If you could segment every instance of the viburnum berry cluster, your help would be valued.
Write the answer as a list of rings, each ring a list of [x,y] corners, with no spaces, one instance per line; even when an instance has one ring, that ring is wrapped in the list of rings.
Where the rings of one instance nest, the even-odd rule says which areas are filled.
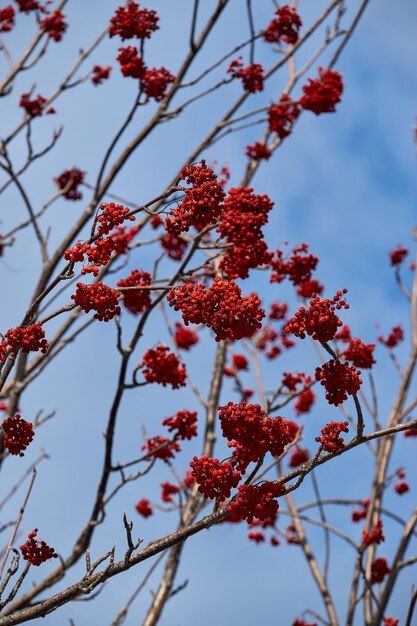
[[[324,113],[335,112],[335,105],[340,102],[343,91],[343,81],[340,73],[333,70],[319,67],[319,79],[309,79],[308,84],[303,86],[302,90],[304,94],[299,102],[303,109],[310,110],[317,115]]]
[[[112,70],[112,66],[106,66],[104,67],[99,65],[95,65],[92,69],[91,82],[95,85],[100,85],[104,81],[109,79]]]
[[[313,339],[322,342],[327,342],[333,339],[339,327],[342,326],[342,322],[336,314],[334,310],[347,309],[350,307],[342,296],[348,291],[345,289],[342,291],[338,291],[332,299],[321,299],[316,296],[312,298],[307,309],[303,306],[297,311],[295,315],[288,323],[285,328],[285,332],[291,333],[300,338],[304,339],[306,335],[312,336]]]
[[[139,79],[141,90],[145,93],[148,98],[154,98],[157,102],[165,98],[168,85],[174,82],[175,78],[165,67],[148,69],[135,46],[127,46],[119,49],[119,53],[116,59],[119,63],[123,76]]]
[[[197,436],[197,411],[179,410],[175,416],[163,420],[162,425],[167,426],[169,432],[173,432],[176,439],[189,440],[196,436]]]
[[[118,302],[120,295],[119,291],[108,286],[101,282],[89,285],[78,282],[76,292],[71,297],[76,305],[80,306],[86,313],[92,310],[96,311],[94,318],[100,321],[109,321],[120,314],[121,310]]]
[[[39,28],[46,34],[48,38],[53,39],[56,43],[62,40],[63,35],[67,29],[68,25],[65,20],[65,17],[63,13],[60,9],[57,9],[39,21]]]
[[[187,248],[187,241],[180,236],[173,235],[168,232],[162,236],[160,240],[162,249],[164,250],[169,258],[176,261],[181,261],[183,257],[184,253]]]
[[[283,251],[279,249],[276,250],[276,258],[272,258],[271,265],[272,270],[270,280],[271,283],[277,282],[280,283],[286,278],[290,280],[294,286],[298,287],[297,291],[300,295],[304,295],[303,290],[303,286],[310,283],[313,271],[316,269],[319,259],[314,255],[309,252],[309,247],[306,242],[294,247],[291,254],[285,257]],[[319,290],[313,295],[320,295],[324,287],[320,286]],[[300,287],[302,292],[300,293]]]
[[[10,5],[0,10],[0,32],[8,32],[12,30],[14,26],[15,11],[12,5]]]
[[[289,135],[292,131],[292,127],[299,116],[301,111],[301,108],[298,102],[293,102],[287,93],[282,94],[278,103],[270,106],[268,110],[268,127],[270,132],[275,132],[280,139],[283,139]]]
[[[391,349],[398,346],[398,345],[404,338],[404,331],[401,325],[397,325],[392,328],[390,333],[386,339],[382,335],[378,337],[378,341],[386,346],[386,347]]]
[[[242,297],[240,287],[233,281],[222,281],[220,277],[216,277],[209,289],[203,284],[192,285],[186,284],[173,288],[167,297],[168,302],[176,311],[181,310],[184,322],[187,326],[190,323],[206,325],[214,331],[216,342],[226,339],[233,341],[246,337],[251,337],[261,326],[261,321],[265,315],[265,311],[259,307],[260,303],[259,297],[253,294],[248,297]]]
[[[273,418],[266,415],[258,404],[247,404],[245,400],[238,404],[230,402],[226,405],[219,408],[219,417],[223,436],[228,440],[228,446],[233,448],[233,459],[240,471],[244,472],[250,463],[258,461],[269,451],[275,457],[282,455],[287,444],[294,439],[290,430],[288,421],[280,417]]]
[[[32,11],[36,11],[45,12],[45,9],[38,0],[15,0],[15,1],[19,8],[19,11],[27,13]]]
[[[221,462],[217,459],[205,455],[200,458],[194,456],[189,465],[192,469],[191,473],[199,486],[198,490],[205,498],[214,499],[220,503],[230,496],[231,489],[237,487],[241,478],[240,473],[234,469],[233,465],[228,461]]]
[[[176,321],[175,326],[174,335],[173,335],[176,346],[181,349],[189,351],[191,347],[199,342],[199,337],[196,331],[195,331]]]
[[[186,232],[193,226],[199,230],[201,230],[205,227],[216,222],[222,210],[222,203],[225,197],[225,193],[213,169],[207,166],[204,159],[199,163],[186,166],[180,172],[180,182],[185,181],[190,187],[185,189],[185,196],[181,202],[169,215],[165,221],[166,230],[172,235],[177,236],[184,232]]]
[[[147,70],[141,79],[141,87],[143,91],[149,98],[153,98],[158,102],[162,100],[166,97],[167,93],[166,91],[168,86],[175,81],[175,76],[164,67],[152,68]]]
[[[388,560],[384,557],[379,557],[372,563],[371,570],[371,584],[382,583],[385,577],[385,576],[391,572],[391,568],[388,565]]]
[[[241,79],[244,89],[249,93],[254,93],[258,91],[262,91],[264,87],[264,70],[261,64],[253,63],[245,67],[244,66],[240,58],[232,61],[227,71],[232,77]]]
[[[134,289],[137,287],[149,286],[152,282],[152,278],[150,273],[138,270],[133,270],[127,278],[121,279],[117,282],[117,287],[119,287],[122,293],[122,301],[125,308],[135,315],[137,315],[150,307],[151,303],[151,294],[149,290],[145,289]],[[130,288],[124,292],[124,288]]]
[[[165,437],[158,435],[147,439],[145,443],[141,448],[141,450],[147,450],[146,458],[147,460],[158,459],[165,461],[175,458],[175,453],[181,451],[181,446],[177,441],[173,441]]]
[[[289,467],[294,468],[298,467],[306,462],[310,459],[310,455],[307,449],[296,446],[293,450],[290,457],[289,462]]]
[[[181,490],[178,486],[168,482],[163,482],[165,483],[161,483],[161,487],[162,491],[161,496],[161,500],[164,502],[173,502],[174,500],[172,496],[177,494]]]
[[[225,272],[228,278],[248,278],[249,269],[264,265],[269,265],[272,255],[267,249],[267,245],[263,238],[262,227],[268,222],[268,215],[274,205],[266,194],[262,195],[254,194],[252,188],[239,187],[230,189],[224,202],[224,206],[217,230],[230,246],[223,257],[220,266]]]
[[[17,352],[20,348],[24,353],[41,351],[42,353],[46,353],[49,348],[49,344],[45,337],[45,332],[41,322],[37,322],[37,323],[26,326],[10,329],[5,333],[3,342],[1,342],[2,349],[2,354],[4,355],[7,348],[12,352]]]
[[[159,344],[156,348],[147,350],[142,359],[141,365],[143,366],[142,373],[146,381],[150,383],[157,383],[165,386],[169,384],[173,389],[177,389],[182,386],[185,386],[186,374],[186,369],[185,365],[181,365],[177,356],[165,345]]]
[[[263,159],[268,160],[272,153],[266,144],[258,141],[255,142],[255,143],[246,147],[246,155],[251,159],[258,161]]]
[[[63,193],[63,197],[69,200],[76,201],[81,199],[82,195],[78,188],[83,184],[86,173],[75,167],[64,171],[58,176],[54,180],[58,187]]]
[[[339,435],[343,432],[348,433],[348,422],[334,422],[334,421],[327,424],[321,431],[321,436],[316,438],[315,440],[322,445],[323,449],[328,452],[332,453],[340,451],[344,448],[344,439]]]
[[[19,106],[24,109],[29,116],[34,117],[40,116],[43,113],[47,99],[41,95],[39,95],[35,98],[31,99],[31,93],[27,92],[22,94],[19,102]]]
[[[403,246],[399,245],[389,253],[390,261],[392,266],[394,267],[398,267],[402,264],[409,253],[409,249]]]
[[[283,41],[289,44],[295,44],[298,39],[300,29],[302,25],[302,21],[296,10],[288,5],[284,5],[276,10],[274,15],[278,16],[272,20],[263,34],[264,40],[270,43],[279,43]]]
[[[336,406],[343,403],[347,399],[348,395],[356,395],[360,388],[362,381],[359,377],[360,373],[355,366],[349,366],[347,362],[343,363],[338,360],[333,359],[319,367],[317,367],[315,373],[315,380],[320,381],[326,390],[326,398],[329,404]]]
[[[116,59],[119,63],[122,74],[126,77],[130,77],[136,79],[142,79],[146,72],[146,66],[142,58],[138,54],[138,49],[134,46],[127,46],[119,49],[119,53]]]
[[[285,491],[285,486],[278,482],[265,482],[255,486],[249,485],[239,485],[237,495],[228,506],[228,510],[232,515],[235,520],[245,520],[250,524],[256,519],[260,521],[271,518],[277,513],[279,506],[276,498],[282,495]]]
[[[121,205],[112,202],[110,203],[102,203],[99,208],[100,213],[97,218],[98,227],[96,232],[100,235],[107,235],[116,227],[121,225],[125,220],[134,221],[136,216],[132,215],[129,215],[130,209]]]
[[[362,501],[362,509],[358,509],[353,511],[351,515],[351,518],[352,522],[356,523],[363,519],[365,519],[367,515],[367,511],[369,504],[370,500],[366,499]]]
[[[365,530],[362,531],[362,545],[367,546],[374,544],[379,544],[385,540],[383,532],[383,524],[381,519],[379,519],[370,531],[369,533]]]
[[[24,455],[23,451],[27,448],[32,441],[35,434],[33,428],[33,424],[22,419],[19,413],[17,415],[6,418],[1,425],[4,433],[4,439],[3,446],[13,455],[23,457]]]
[[[38,530],[37,528],[28,534],[28,538],[25,544],[21,545],[20,548],[24,560],[28,561],[32,565],[38,566],[47,561],[53,558],[58,558],[58,554],[43,541],[39,540],[37,537]]]
[[[142,516],[145,518],[149,517],[153,515],[153,510],[148,499],[143,499],[139,500],[135,506],[136,511]]]
[[[141,8],[136,2],[130,0],[123,6],[118,7],[114,15],[110,20],[109,33],[109,37],[120,36],[122,40],[135,38],[143,40],[151,37],[153,32],[159,29],[158,23],[159,19],[156,11],[145,8]]]
[[[374,348],[375,350],[375,344],[365,344],[358,338],[351,340],[347,348],[343,353],[343,357],[354,364],[354,366],[369,370],[375,363],[373,356]]]

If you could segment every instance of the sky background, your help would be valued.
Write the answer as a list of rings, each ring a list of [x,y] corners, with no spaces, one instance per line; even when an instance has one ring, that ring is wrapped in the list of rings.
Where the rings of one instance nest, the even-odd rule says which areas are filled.
[[[317,276],[326,286],[326,296],[346,286],[351,307],[342,317],[366,343],[401,321],[408,331],[407,305],[395,285],[386,253],[397,244],[411,245],[410,231],[416,220],[415,148],[412,137],[416,111],[416,49],[417,5],[413,0],[373,0],[338,64],[346,87],[336,115],[303,115],[295,131],[271,159],[263,164],[252,183],[257,193],[268,193],[276,205],[266,233],[271,249],[305,241],[320,258]],[[87,517],[102,463],[102,436],[114,387],[114,373],[118,363],[114,326],[96,323],[29,390],[22,400],[22,416],[31,419],[39,409],[56,410],[56,417],[40,429],[24,459],[10,458],[2,466],[3,484],[10,485],[45,447],[51,458],[42,464],[21,529],[25,535],[37,526],[43,539],[66,556]],[[298,547],[283,545],[277,549],[246,541],[246,525],[222,525],[192,538],[186,546],[176,584],[189,580],[187,587],[168,602],[160,626],[207,626],[211,623],[274,626],[287,626],[308,607],[322,613],[320,600]],[[71,166],[86,170],[89,183],[95,180],[98,159],[129,108],[135,92],[135,81],[120,78],[114,59],[120,42],[107,39],[86,65],[86,71],[95,63],[114,66],[112,80],[95,89],[88,81],[56,102],[57,114],[34,123],[34,140],[43,146],[56,126],[64,124],[64,133],[55,150],[33,167],[23,179],[37,207],[56,191],[52,178]],[[112,186],[112,191],[139,204],[158,194],[214,122],[240,92],[240,84],[234,84],[189,109],[187,115],[157,129],[154,137],[142,145]],[[112,0],[72,0],[65,9],[70,27],[61,44],[53,44],[35,72],[19,77],[12,95],[2,105],[2,134],[20,121],[19,96],[36,82],[35,93],[48,94],[71,66],[77,50],[88,45],[107,23],[118,4]],[[159,514],[145,521],[134,512],[134,504],[141,496],[156,500],[160,482],[171,478],[162,461],[147,479],[128,486],[110,505],[106,524],[98,529],[92,547],[93,559],[116,544],[119,559],[124,555],[123,511],[135,521],[134,533],[147,542],[175,528],[176,516]],[[123,405],[115,455],[120,460],[135,458],[142,440],[141,428],[144,424],[150,436],[161,433],[160,421],[180,408],[197,409],[195,398],[186,390],[174,392],[152,385],[132,393]],[[0,262],[4,299],[1,314],[1,330],[16,326],[25,310],[39,267],[39,254],[30,231],[26,231]],[[175,74],[184,53],[190,18],[191,0],[153,0],[145,5],[158,11],[161,27],[146,47],[149,65],[164,65]],[[109,582],[95,601],[72,603],[41,621],[48,626],[67,624],[72,617],[76,626],[109,624],[148,570],[140,567]],[[369,453],[357,451],[317,472],[323,497],[367,498],[371,473]],[[201,69],[248,35],[243,0],[232,1],[204,51]],[[245,146],[260,138],[262,126],[232,134],[201,156],[231,166],[233,184],[238,184],[246,163]],[[351,569],[351,553],[344,543],[333,539],[331,580],[340,618],[344,620]],[[318,356],[304,343],[280,360],[264,364],[266,383],[273,387],[284,370],[314,371]],[[392,507],[405,518],[415,504],[415,441],[406,440],[393,455],[392,468],[408,464],[412,491],[401,498],[390,495]],[[386,354],[378,348],[376,376],[382,416],[388,414],[398,379]],[[60,200],[42,224],[52,224],[51,243],[58,241],[86,205]],[[206,390],[210,372],[207,364],[214,348],[206,331],[201,346],[185,359],[195,381]],[[0,199],[0,229],[3,233],[25,216],[19,199],[11,189]],[[389,613],[404,621],[416,568],[408,568],[393,598]],[[265,278],[255,273],[242,290],[258,289],[266,303],[289,298],[290,291],[283,285],[269,286]],[[324,402],[319,400],[311,415],[304,419],[306,438],[314,436],[326,421],[341,418]],[[138,350],[137,361],[156,340],[169,340],[161,315],[156,313]],[[19,16],[19,28],[7,38],[15,54],[24,49],[34,25],[31,16]],[[249,104],[262,106],[279,96],[286,80],[285,71]],[[134,604],[125,622],[128,626],[140,624],[150,600],[149,587]],[[350,524],[350,509],[332,510],[330,519],[360,540],[360,528]],[[261,29],[273,16],[273,3],[269,0],[255,0],[255,24]],[[327,3],[302,1],[298,7],[306,27]],[[152,267],[152,252],[146,247],[131,258],[127,269]],[[257,43],[256,60],[268,67],[275,59],[268,45]],[[389,556],[395,544],[395,526],[386,522],[386,541],[380,553]],[[24,495],[22,490],[1,514],[1,522],[12,519]],[[198,448],[186,442],[177,463],[181,472]],[[311,480],[296,495],[301,503],[312,499]],[[322,534],[313,529],[310,534],[319,558],[322,554]],[[140,110],[131,132],[136,132],[151,113]],[[83,572],[82,564],[72,569],[64,585],[77,580]],[[12,149],[17,163],[23,156],[24,142],[18,139]],[[237,399],[226,382],[221,403]],[[30,575],[27,583],[53,569],[53,563]],[[126,338],[135,321],[126,313],[123,317]],[[405,362],[409,334],[398,355]],[[359,3],[348,1],[348,21]],[[323,35],[323,30],[305,51],[308,55]],[[215,2],[203,3],[203,15]],[[156,590],[158,574],[149,585]],[[281,528],[290,523],[282,516]]]

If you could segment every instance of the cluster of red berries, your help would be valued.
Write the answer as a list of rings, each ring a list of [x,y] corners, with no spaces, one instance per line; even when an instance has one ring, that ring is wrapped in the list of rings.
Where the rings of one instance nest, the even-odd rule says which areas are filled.
[[[149,517],[153,515],[153,510],[150,504],[149,500],[143,498],[139,500],[135,506],[136,511],[145,518]]]
[[[372,563],[371,570],[371,584],[379,583],[383,582],[385,576],[391,572],[391,568],[388,565],[387,559],[384,557],[379,557]]]
[[[255,143],[246,147],[246,155],[251,159],[257,161],[264,159],[267,160],[269,159],[272,153],[265,143],[257,141]]]
[[[238,489],[238,493],[228,507],[229,512],[232,514],[235,520],[246,520],[250,525],[256,517],[256,519],[262,521],[276,515],[279,507],[276,498],[284,493],[286,487],[280,483],[272,482],[265,482],[257,486],[245,485],[240,485]]]
[[[369,533],[365,530],[362,531],[362,543],[364,546],[368,546],[372,544],[379,544],[385,540],[383,532],[383,525],[382,520],[379,519],[370,531]]]
[[[272,283],[276,282],[281,283],[286,277],[292,282],[294,286],[299,286],[311,279],[312,273],[316,268],[319,260],[317,256],[309,253],[309,248],[306,242],[294,247],[291,254],[284,258],[283,250],[277,249],[276,256],[271,262],[271,266],[272,270],[270,280]]]
[[[9,329],[4,335],[5,339],[1,342],[2,352],[3,355],[8,347],[13,352],[17,352],[20,348],[24,353],[41,351],[42,353],[46,353],[49,348],[48,342],[45,338],[45,332],[41,322],[40,322],[23,327],[17,327],[13,329]],[[4,360],[1,356],[0,360]]]
[[[360,372],[353,366],[332,359],[315,370],[315,380],[320,381],[327,391],[325,395],[328,402],[332,405],[337,406],[346,400],[348,395],[355,395],[359,390],[363,380],[359,377]]]
[[[391,265],[394,267],[396,267],[400,266],[408,255],[409,253],[409,249],[405,247],[399,245],[389,253]]]
[[[43,113],[47,99],[39,94],[36,98],[31,99],[31,93],[27,92],[21,95],[19,102],[19,106],[24,109],[29,116],[34,117],[40,116]]]
[[[351,340],[347,349],[343,353],[344,358],[353,363],[357,367],[365,369],[370,369],[375,362],[373,356],[373,352],[375,348],[375,344],[365,344],[358,338]]]
[[[197,436],[197,412],[185,410],[181,410],[176,413],[176,415],[163,420],[162,425],[168,427],[168,431],[174,433],[175,439],[189,440],[196,436]]]
[[[141,87],[143,91],[149,98],[153,98],[158,102],[165,98],[167,94],[166,92],[168,85],[175,81],[175,76],[168,71],[164,66],[159,68],[148,69],[141,79]]]
[[[140,229],[140,224],[129,229],[125,226],[118,226],[111,234],[111,239],[113,243],[113,248],[117,255],[124,254],[127,250],[129,245],[139,231]]]
[[[12,30],[14,26],[14,21],[15,11],[12,5],[9,5],[4,8],[0,10],[0,32],[8,32]]]
[[[262,91],[264,87],[264,70],[262,65],[257,63],[252,63],[245,68],[240,58],[231,62],[227,71],[232,77],[241,79],[243,84],[244,90],[250,93],[254,93],[258,91]]]
[[[168,482],[163,482],[165,483],[161,483],[161,487],[162,491],[161,496],[161,500],[164,502],[173,502],[173,498],[172,496],[178,493],[179,493],[180,489],[178,486]]]
[[[274,15],[278,16],[272,20],[263,34],[264,40],[270,43],[279,43],[283,41],[289,44],[295,44],[298,39],[299,31],[302,25],[302,21],[296,10],[288,5],[284,5],[276,10]]]
[[[23,451],[27,448],[32,441],[35,434],[34,432],[32,423],[23,420],[19,414],[5,419],[1,426],[4,433],[4,447],[13,455],[23,457],[24,455]]]
[[[189,328],[178,322],[175,325],[174,336],[174,340],[176,345],[179,349],[188,350],[199,342],[199,338],[197,332]]]
[[[40,541],[37,537],[38,529],[34,529],[31,533],[28,534],[28,538],[25,544],[21,545],[20,548],[24,560],[28,561],[32,565],[38,566],[47,561],[53,558],[58,558],[58,554],[55,553],[54,549],[48,546],[44,541]]]
[[[351,518],[352,522],[356,523],[363,519],[365,519],[367,515],[367,511],[369,504],[370,500],[366,499],[362,501],[362,509],[358,509],[353,511],[351,515]]]
[[[138,54],[138,49],[134,46],[127,46],[119,49],[119,53],[116,59],[120,64],[120,69],[124,77],[130,77],[136,79],[142,79],[146,72],[146,66],[142,58]]]
[[[316,437],[316,441],[321,444],[324,450],[331,453],[341,451],[344,447],[344,439],[339,435],[343,432],[348,433],[348,422],[334,422],[334,421],[325,425],[325,427],[321,430],[322,436],[320,437]]]
[[[251,337],[261,326],[261,321],[265,315],[265,311],[259,307],[260,303],[259,297],[255,294],[242,298],[240,287],[233,281],[223,282],[220,277],[216,277],[209,289],[203,284],[192,285],[186,284],[173,288],[166,298],[176,311],[181,310],[184,322],[187,326],[189,323],[204,324],[215,332],[215,341],[227,340],[233,341],[246,337]]]
[[[286,319],[288,308],[288,304],[286,303],[275,302],[270,305],[270,311],[268,316],[270,320],[280,321]]]
[[[299,116],[301,111],[300,105],[296,102],[292,102],[289,95],[284,93],[282,94],[278,103],[272,105],[268,110],[268,127],[270,132],[275,132],[281,140],[283,139],[291,133],[293,125]]]
[[[150,273],[138,270],[133,270],[127,278],[121,279],[117,282],[117,287],[121,288],[132,288],[126,291],[122,291],[122,301],[125,308],[135,315],[137,315],[150,307],[151,303],[151,295],[149,290],[145,289],[133,289],[136,287],[148,286],[152,283],[152,278]]]
[[[169,232],[162,236],[160,240],[161,246],[166,253],[169,258],[176,261],[181,261],[183,257],[185,251],[187,247],[187,242],[179,236],[173,235]]]
[[[310,456],[309,451],[305,448],[303,448],[296,446],[292,452],[289,461],[289,467],[296,468],[305,463],[309,460]]]
[[[295,414],[298,416],[302,414],[308,413],[311,409],[315,401],[315,394],[311,388],[307,387],[299,394],[294,404]],[[311,382],[311,377],[307,376],[305,379],[305,385],[310,385],[312,381]]]
[[[130,209],[121,205],[112,202],[110,203],[102,203],[99,208],[101,212],[97,218],[98,226],[97,231],[99,235],[107,235],[116,227],[122,224],[125,220],[134,221],[135,219],[134,215],[129,215]]]
[[[218,503],[223,501],[230,496],[231,489],[237,487],[241,478],[240,473],[234,469],[233,465],[227,461],[222,463],[217,459],[204,455],[200,458],[194,456],[189,466],[192,468],[191,474],[199,485],[198,490],[205,498],[216,499]]]
[[[247,278],[249,269],[269,264],[272,256],[267,250],[267,245],[263,239],[262,227],[267,223],[269,213],[273,207],[273,203],[266,194],[262,195],[254,194],[252,188],[231,188],[224,202],[224,208],[217,231],[226,239],[226,243],[231,245],[222,259],[221,266],[228,278]]]
[[[111,66],[102,67],[104,66],[94,65],[92,71],[91,82],[95,85],[99,85],[104,81],[109,79],[112,70]]]
[[[18,4],[20,12],[25,12],[27,13],[31,11],[39,10],[41,12],[45,12],[46,9],[44,8],[38,0],[16,0],[14,1]]]
[[[321,299],[317,297],[312,298],[307,309],[303,306],[296,313],[294,317],[289,321],[284,330],[288,333],[291,333],[300,338],[304,339],[306,335],[312,336],[313,339],[322,342],[326,342],[334,338],[338,328],[342,326],[342,322],[335,313],[335,310],[346,309],[350,307],[343,298],[343,295],[348,292],[345,288],[343,291],[338,291],[332,299]]]
[[[394,484],[394,489],[398,495],[402,495],[410,491],[410,485],[405,481],[399,481]]]
[[[69,200],[76,201],[81,199],[82,195],[78,188],[79,186],[83,184],[86,172],[80,170],[76,167],[64,171],[58,176],[54,180],[60,190],[63,191],[63,197]]]
[[[219,408],[219,417],[223,435],[228,441],[228,447],[233,447],[233,458],[239,470],[244,472],[249,464],[257,461],[269,452],[276,457],[282,454],[286,445],[294,439],[293,434],[289,428],[289,422],[281,417],[274,418],[267,416],[258,404],[247,404],[245,400],[238,404],[230,402],[226,405]]]
[[[314,623],[310,622],[306,622],[306,621],[301,619],[297,619],[293,622],[292,626],[318,626],[316,622]]]
[[[157,435],[147,439],[145,443],[140,449],[148,451],[145,458],[148,460],[155,459],[159,459],[166,461],[175,457],[175,453],[181,451],[181,447],[179,443],[162,436]]]
[[[71,248],[67,249],[64,254],[64,258],[71,263],[83,262],[86,255],[89,264],[84,266],[80,274],[85,275],[91,273],[97,276],[99,272],[99,267],[105,265],[109,262],[111,255],[115,248],[114,243],[111,237],[98,239],[91,244],[87,242],[82,243],[78,242]]]
[[[115,58],[120,64],[120,68],[122,73],[125,77],[129,77],[140,80],[140,85],[141,89],[149,98],[153,98],[157,101],[162,100],[166,95],[166,88],[175,80],[175,76],[170,73],[165,67],[148,69],[143,60],[138,53],[138,49],[134,46],[127,46],[119,49],[119,55]]]
[[[215,223],[220,214],[225,193],[213,169],[207,166],[204,159],[199,163],[187,166],[181,169],[180,177],[180,181],[185,181],[190,187],[185,189],[185,196],[181,203],[170,213],[165,222],[166,230],[172,235],[179,236],[182,232],[186,232],[193,226],[200,230],[210,224]]]
[[[92,310],[96,311],[94,318],[100,321],[109,321],[120,314],[121,310],[118,304],[118,300],[120,296],[120,292],[100,282],[91,285],[87,285],[79,282],[76,286],[76,292],[71,297],[76,305],[80,306],[86,313]]]
[[[401,325],[397,325],[392,328],[390,333],[387,338],[380,336],[378,337],[378,341],[384,345],[389,348],[393,348],[397,346],[404,338],[404,331]]]
[[[343,91],[343,83],[341,75],[339,72],[321,67],[319,67],[319,79],[309,79],[308,84],[302,88],[304,94],[299,102],[303,109],[310,110],[317,115],[324,113],[334,112],[336,104],[340,102]]]
[[[225,367],[224,370],[224,375],[227,376],[233,377],[237,375],[238,371],[246,371],[248,368],[248,360],[246,356],[241,354],[233,354],[232,359],[232,364]]]
[[[147,382],[161,384],[164,386],[171,385],[173,389],[177,389],[182,386],[185,386],[186,373],[186,369],[185,365],[181,365],[179,359],[174,353],[170,352],[168,347],[160,343],[156,349],[151,349],[147,350],[142,359],[141,365],[145,368],[142,371],[144,377]]]
[[[65,17],[60,9],[57,9],[42,19],[39,23],[39,28],[46,34],[48,38],[52,39],[57,42],[61,41],[63,34],[67,29],[68,25],[65,21]]]
[[[144,8],[141,9],[137,3],[133,1],[129,1],[125,6],[119,6],[110,21],[109,31],[109,37],[120,36],[122,40],[135,38],[142,39],[150,38],[155,31],[159,29],[158,24],[159,18],[155,11]]]

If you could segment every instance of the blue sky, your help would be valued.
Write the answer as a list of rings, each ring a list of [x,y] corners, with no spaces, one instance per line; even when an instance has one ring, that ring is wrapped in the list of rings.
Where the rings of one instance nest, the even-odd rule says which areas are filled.
[[[373,0],[338,65],[345,82],[345,93],[336,115],[304,115],[295,131],[271,160],[263,164],[252,183],[257,193],[268,193],[276,205],[267,233],[272,250],[288,240],[291,244],[307,241],[320,258],[319,275],[329,295],[346,286],[351,309],[344,317],[365,342],[375,340],[377,322],[385,334],[398,321],[407,326],[407,308],[394,283],[386,252],[398,243],[411,244],[410,231],[416,220],[415,152],[411,135],[416,112],[415,40],[417,5],[412,1]],[[57,416],[41,429],[24,460],[9,458],[2,469],[5,485],[22,472],[44,446],[52,458],[42,464],[21,530],[26,533],[38,526],[44,539],[66,555],[88,513],[101,463],[101,438],[114,388],[115,327],[96,324],[28,392],[22,401],[23,416],[33,416],[40,409],[57,411]],[[177,582],[189,581],[187,588],[169,601],[160,626],[207,626],[212,623],[273,626],[290,624],[306,606],[321,611],[320,601],[298,548],[284,545],[275,550],[246,541],[246,526],[223,525],[194,537],[185,548]],[[64,122],[64,133],[54,153],[35,166],[24,179],[36,204],[40,204],[54,192],[53,176],[74,165],[86,170],[93,182],[98,157],[108,142],[115,124],[121,122],[134,94],[134,82],[121,79],[115,66],[111,81],[95,90],[89,82],[57,101],[58,115],[39,120],[33,137],[41,143],[47,141],[53,128]],[[161,127],[131,160],[111,190],[138,203],[157,195],[219,113],[227,109],[223,95],[218,94],[190,109],[187,117]],[[68,67],[77,50],[103,29],[117,4],[113,0],[71,1],[66,8],[70,26],[62,44],[51,46],[51,57],[42,61],[35,74],[22,76],[4,109],[8,129],[19,120],[18,97],[36,82],[36,93],[49,93]],[[195,408],[195,399],[187,392],[146,388],[132,393],[123,406],[115,454],[124,460],[135,457],[141,441],[141,425],[145,425],[150,435],[160,433],[160,420],[181,408]],[[175,518],[161,514],[144,522],[132,509],[139,497],[153,498],[160,481],[170,479],[167,468],[159,466],[149,478],[129,486],[111,504],[106,525],[98,529],[91,553],[96,557],[116,543],[119,558],[124,551],[123,511],[135,520],[135,532],[147,542],[174,528]],[[2,308],[1,329],[16,325],[23,314],[39,264],[39,255],[30,232],[26,232],[0,265],[7,302]],[[42,623],[53,626],[74,619],[76,626],[109,624],[146,571],[139,568],[110,582],[93,603],[74,603],[45,618]],[[156,0],[146,3],[161,15],[161,29],[149,43],[149,63],[175,72],[183,53],[183,42],[189,18],[191,0]],[[343,493],[346,497],[367,497],[371,468],[365,452],[354,452],[347,461],[335,460],[331,472],[317,472],[323,494]],[[233,0],[204,55],[208,62],[247,34],[243,0]],[[245,164],[244,147],[259,138],[259,127],[233,134],[202,156],[231,165],[233,183],[238,183]],[[286,369],[314,369],[317,360],[312,349],[300,345],[282,361],[263,367],[271,386]],[[333,541],[332,579],[339,612],[343,618],[347,592],[341,581],[349,555],[344,545]],[[412,494],[391,501],[404,517],[412,508],[417,487],[412,471],[415,443],[407,440],[392,463],[409,465]],[[58,240],[85,205],[62,200],[53,208],[51,241]],[[382,408],[389,410],[395,373],[386,355],[379,349],[376,376]],[[391,614],[403,620],[415,571],[408,570],[393,600]],[[208,376],[206,351],[214,347],[207,342],[188,359],[196,380],[204,389]],[[23,209],[12,190],[1,200],[1,228],[6,231]],[[324,421],[339,418],[321,401],[306,422],[306,434],[312,436]],[[138,350],[138,359],[157,337],[169,340],[158,313]],[[95,63],[116,65],[114,58],[119,42],[107,40],[86,67]],[[140,623],[151,596],[146,590],[134,605],[126,621],[127,626]],[[274,13],[271,1],[255,0],[257,26],[265,25]],[[299,7],[306,25],[326,3],[304,0]],[[30,30],[30,18],[23,16],[13,46],[21,51]],[[258,101],[265,102],[279,94],[287,76],[282,74]],[[147,267],[152,259],[146,249],[131,260],[128,267]],[[290,291],[275,285],[264,296],[267,301],[287,298]],[[348,510],[332,512],[332,520],[351,530]],[[268,47],[257,45],[257,59],[267,65],[274,59]],[[182,470],[196,449],[186,443],[178,464]],[[12,518],[22,498],[22,491],[2,516]],[[311,500],[311,483],[304,485],[298,500]],[[68,584],[82,575],[82,565],[69,573]],[[314,545],[321,554],[321,536],[313,530]],[[239,95],[239,85],[228,87],[227,98]],[[15,143],[14,158],[22,158],[22,142]],[[140,112],[134,132],[150,113]],[[243,290],[259,287],[256,275]],[[133,329],[133,319],[123,316],[126,329]],[[227,384],[221,403],[231,399]],[[391,554],[390,538],[381,554]],[[359,2],[348,2],[350,16]],[[159,576],[152,577],[151,586],[155,590]],[[405,359],[408,344],[399,351]]]

